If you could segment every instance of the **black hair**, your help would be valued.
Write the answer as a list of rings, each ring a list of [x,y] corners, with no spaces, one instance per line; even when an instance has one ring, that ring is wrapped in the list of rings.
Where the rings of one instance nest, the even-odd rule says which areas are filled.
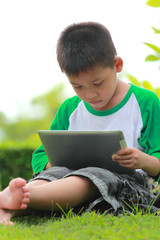
[[[117,53],[110,34],[107,28],[101,24],[93,22],[85,22],[71,25],[66,28],[61,34],[58,41],[57,46],[57,59],[59,64],[62,71],[69,75],[77,75],[81,72],[84,72],[90,69],[96,65],[99,65],[103,67],[113,67],[115,62],[115,58]]]

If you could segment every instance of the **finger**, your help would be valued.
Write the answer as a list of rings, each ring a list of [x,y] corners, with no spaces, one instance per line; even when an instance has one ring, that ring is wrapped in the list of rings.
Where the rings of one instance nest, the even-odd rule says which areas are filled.
[[[130,155],[113,155],[112,158],[114,161],[127,160],[133,159],[132,158],[132,156]]]
[[[119,165],[131,165],[132,164],[132,160],[121,160],[117,161]]]
[[[132,149],[130,148],[122,148],[124,149],[120,149],[117,154],[121,156],[125,155],[129,155],[132,154]]]
[[[124,160],[117,161],[117,162],[120,166],[132,169],[136,169],[136,166],[133,160],[131,158],[130,160],[126,160],[122,161]]]

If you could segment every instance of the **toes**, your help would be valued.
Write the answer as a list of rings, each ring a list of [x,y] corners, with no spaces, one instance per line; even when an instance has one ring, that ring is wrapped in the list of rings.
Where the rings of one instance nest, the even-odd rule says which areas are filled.
[[[29,192],[27,192],[23,194],[24,199],[25,198],[29,198],[30,195]]]
[[[16,178],[16,179],[11,180],[9,184],[11,190],[14,190],[16,188],[21,188],[25,186],[26,185],[26,181],[24,179],[20,178]]]
[[[26,185],[26,180],[25,180],[21,178],[16,178],[15,181],[16,186],[19,188],[20,188]]]
[[[24,194],[23,192],[23,196],[22,203],[27,204],[29,203],[29,196],[30,196],[29,192],[25,192]]]
[[[28,204],[29,202],[29,198],[23,198],[22,204]]]
[[[29,191],[28,187],[23,187],[22,189],[23,193],[28,192]]]
[[[2,220],[0,220],[0,224],[8,226],[7,225],[13,226],[15,224],[11,221],[6,219]]]
[[[29,201],[29,197],[24,197],[22,202],[20,206],[20,209],[26,209],[28,206]]]
[[[26,209],[27,208],[27,204],[23,203],[20,205],[20,209]]]
[[[15,224],[11,221],[9,221],[8,225],[13,226]]]
[[[28,187],[23,187],[22,190],[23,196],[29,197],[29,191]]]

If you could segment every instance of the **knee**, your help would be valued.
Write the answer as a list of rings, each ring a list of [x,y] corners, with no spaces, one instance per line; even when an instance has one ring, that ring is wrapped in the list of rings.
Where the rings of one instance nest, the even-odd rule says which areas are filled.
[[[88,192],[92,192],[92,193],[97,195],[98,193],[99,195],[99,191],[98,189],[90,179],[88,178],[87,177],[74,175],[75,176],[71,176],[72,178],[72,182],[73,180],[78,187],[78,184],[80,188],[81,187]]]

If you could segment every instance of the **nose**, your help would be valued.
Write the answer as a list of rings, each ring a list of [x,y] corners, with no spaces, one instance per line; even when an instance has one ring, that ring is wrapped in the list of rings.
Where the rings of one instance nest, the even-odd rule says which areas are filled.
[[[86,89],[85,93],[85,97],[88,99],[93,99],[97,96],[97,92],[94,90],[90,89]]]

